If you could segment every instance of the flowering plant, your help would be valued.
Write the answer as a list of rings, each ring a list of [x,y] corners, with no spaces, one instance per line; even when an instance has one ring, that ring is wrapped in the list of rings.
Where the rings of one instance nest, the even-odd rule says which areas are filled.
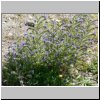
[[[82,56],[87,55],[87,52],[88,48],[91,48],[92,44],[95,40],[96,33],[95,35],[94,31],[95,25],[93,25],[93,22],[90,16],[91,15],[83,14],[77,14],[70,19],[70,18],[59,18],[59,23],[57,20],[53,20],[50,18],[51,17],[34,15],[35,16],[34,25],[33,27],[28,27],[27,31],[23,34],[23,39],[19,40],[10,47],[9,48],[9,53],[6,55],[7,59],[7,63],[4,64],[3,73],[3,85],[29,85],[34,86],[50,85],[54,86],[56,85],[60,86],[62,85],[66,85],[71,78],[72,78],[70,73],[69,71],[72,66],[76,67],[77,61],[81,61]]]

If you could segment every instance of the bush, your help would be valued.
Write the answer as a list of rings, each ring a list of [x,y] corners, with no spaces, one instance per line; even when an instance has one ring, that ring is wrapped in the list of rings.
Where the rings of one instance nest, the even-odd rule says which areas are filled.
[[[71,81],[71,75],[69,69],[73,66],[75,67],[76,62],[81,60],[81,57],[87,54],[87,49],[91,47],[96,35],[96,33],[94,33],[95,26],[93,23],[91,16],[88,14],[78,14],[72,17],[72,19],[68,18],[59,18],[59,21],[53,20],[50,17],[34,14],[35,18],[33,21],[34,25],[29,27],[27,30],[23,35],[23,39],[19,39],[17,42],[13,43],[13,46],[9,47],[9,53],[5,56],[7,57],[7,61],[4,65],[3,70],[3,79],[2,81],[3,85],[14,86],[26,85],[27,86],[57,86],[66,85],[67,83],[66,79]]]

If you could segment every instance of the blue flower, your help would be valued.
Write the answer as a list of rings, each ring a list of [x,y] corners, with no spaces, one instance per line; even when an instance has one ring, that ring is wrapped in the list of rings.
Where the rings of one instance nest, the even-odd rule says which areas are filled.
[[[44,18],[45,21],[47,19],[45,15]]]
[[[73,48],[76,49],[76,47],[77,46],[73,45]]]
[[[81,22],[85,21],[81,18],[77,18],[77,22],[83,23]]]
[[[22,41],[19,46],[20,48],[26,45],[26,42],[24,41]]]
[[[59,46],[61,44],[58,42],[57,41],[56,46]]]
[[[16,50],[13,46],[12,50],[15,51]]]
[[[52,21],[52,22],[54,25],[57,24],[56,20]]]
[[[43,15],[44,19],[45,20],[49,17],[45,15],[44,17]]]
[[[96,35],[96,32],[93,32],[94,35]]]
[[[47,57],[49,54],[49,52],[47,50],[46,53]]]
[[[45,38],[43,39],[44,43],[46,42],[49,42],[47,38]]]
[[[65,30],[65,27],[63,26],[62,25],[61,30]]]
[[[24,34],[24,36],[27,36],[28,35],[26,31]]]

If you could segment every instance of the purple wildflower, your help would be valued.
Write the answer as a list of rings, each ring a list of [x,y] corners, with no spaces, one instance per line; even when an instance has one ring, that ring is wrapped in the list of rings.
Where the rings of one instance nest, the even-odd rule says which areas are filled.
[[[57,41],[56,45],[58,46],[59,44]]]
[[[43,39],[44,43],[46,42],[49,42],[47,38],[45,38]]]
[[[43,15],[44,19],[45,20],[49,17],[45,15],[44,17]]]
[[[47,19],[45,15],[44,18],[45,21]]]
[[[11,49],[14,51],[17,49],[13,48]]]
[[[56,20],[55,20],[51,22],[53,23],[51,24],[55,24],[53,25],[57,24]]]
[[[76,49],[76,47],[77,46],[73,45],[73,48]]]
[[[27,36],[28,35],[26,31],[24,34],[24,36]]]
[[[47,50],[46,53],[47,57],[49,54],[49,52]]]
[[[93,35],[96,35],[96,32],[93,32]]]
[[[19,46],[20,48],[26,45],[26,42],[24,41],[22,41]]]
[[[84,20],[82,18],[78,18],[77,21],[78,22],[82,23]]]

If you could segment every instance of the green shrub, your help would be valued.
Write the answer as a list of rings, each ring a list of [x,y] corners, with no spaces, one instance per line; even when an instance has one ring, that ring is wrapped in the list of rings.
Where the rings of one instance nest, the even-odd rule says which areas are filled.
[[[69,70],[71,67],[71,65],[75,65],[77,61],[79,61],[81,57],[87,53],[87,49],[91,47],[92,43],[94,42],[94,38],[96,35],[93,30],[94,30],[95,26],[89,14],[79,14],[75,15],[72,19],[68,18],[59,18],[59,22],[50,18],[46,16],[39,16],[38,14],[34,14],[35,18],[33,21],[34,25],[35,26],[30,26],[27,30],[23,35],[23,39],[19,40],[12,45],[9,49],[9,53],[6,55],[7,59],[8,59],[6,63],[4,63],[3,72],[3,79],[2,81],[3,85],[14,86],[26,85],[29,86],[57,86],[66,85],[69,79],[70,81],[71,79],[71,75]]]

